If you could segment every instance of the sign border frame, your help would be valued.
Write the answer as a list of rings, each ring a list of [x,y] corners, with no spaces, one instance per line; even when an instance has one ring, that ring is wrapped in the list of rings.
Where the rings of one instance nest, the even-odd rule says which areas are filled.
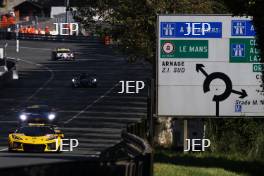
[[[260,112],[258,113],[263,113],[263,116],[247,116],[244,114],[239,115],[241,116],[220,116],[218,117],[214,115],[210,116],[208,115],[202,116],[204,115],[199,115],[195,116],[191,115],[165,115],[159,114],[159,78],[158,80],[159,76],[159,43],[160,35],[159,37],[160,31],[160,26],[159,28],[160,21],[160,17],[163,16],[221,16],[240,17],[247,17],[245,16],[235,16],[232,14],[166,14],[162,13],[156,15],[157,19],[156,20],[157,24],[156,22],[156,55],[155,68],[156,74],[155,72],[156,78],[155,77],[156,81],[155,87],[156,91],[155,96],[156,96],[155,101],[156,102],[155,109],[155,117],[176,117],[182,119],[189,118],[187,119],[196,118],[222,118],[220,119],[227,118],[263,118],[264,116],[264,112]],[[248,16],[248,18],[252,18],[252,16]]]

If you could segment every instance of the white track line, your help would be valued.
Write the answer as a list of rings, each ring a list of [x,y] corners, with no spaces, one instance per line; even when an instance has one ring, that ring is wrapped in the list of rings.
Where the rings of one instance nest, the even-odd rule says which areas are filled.
[[[0,151],[7,151],[9,149],[7,148],[3,148],[5,149],[0,149]]]
[[[85,107],[85,108],[78,112],[78,113],[68,120],[63,123],[66,124],[67,124],[73,120],[77,118],[79,118],[77,117],[86,111],[90,108],[95,104],[101,100],[110,93],[113,89],[119,85],[119,81],[118,83],[116,83],[113,87],[108,90],[101,96],[94,101],[90,104]]]
[[[48,48],[43,48],[33,47],[29,47],[21,46],[18,48],[27,49],[34,49],[47,51],[51,51],[54,49]],[[9,45],[12,47],[17,47],[15,46]]]

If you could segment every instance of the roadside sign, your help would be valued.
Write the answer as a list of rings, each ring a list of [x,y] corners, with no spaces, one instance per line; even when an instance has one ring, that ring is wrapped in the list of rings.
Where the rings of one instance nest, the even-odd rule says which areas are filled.
[[[255,37],[255,31],[251,17],[233,17],[229,15],[159,15],[157,27],[158,28],[157,65],[157,110],[158,116],[205,117],[219,116],[224,117],[249,116],[255,117],[260,116],[264,116],[264,89],[262,83],[262,73],[264,66],[260,62],[259,50],[257,49]]]

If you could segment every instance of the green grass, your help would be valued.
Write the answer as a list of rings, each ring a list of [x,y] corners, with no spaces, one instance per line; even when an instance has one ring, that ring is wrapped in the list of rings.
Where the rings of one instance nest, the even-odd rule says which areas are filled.
[[[212,168],[196,167],[178,166],[173,164],[155,163],[154,166],[154,176],[249,176],[245,174],[239,174],[224,170],[225,169],[217,168]]]
[[[154,161],[154,170],[155,176],[264,176],[264,161],[259,161],[235,154],[226,154],[204,153],[196,153],[184,154],[171,151],[167,150],[160,150],[155,152]]]

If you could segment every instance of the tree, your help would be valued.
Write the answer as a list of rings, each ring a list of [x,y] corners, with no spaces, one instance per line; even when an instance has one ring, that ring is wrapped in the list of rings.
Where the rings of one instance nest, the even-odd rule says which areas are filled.
[[[95,14],[99,14],[103,20],[108,22],[111,24],[111,28],[106,31],[108,34],[112,35],[114,39],[120,41],[123,46],[130,52],[132,52],[139,57],[145,58],[151,61],[155,61],[156,31],[156,14],[177,13],[222,13],[226,12],[223,5],[219,2],[215,0],[166,0],[162,1],[150,0],[102,0],[96,1],[90,0],[86,0],[79,4],[79,13],[78,18],[82,21],[85,26],[89,26],[93,23],[92,16]],[[84,3],[87,6],[83,6]]]
[[[261,63],[262,62],[264,62],[264,18],[263,11],[264,1],[262,0],[224,0],[224,2],[229,10],[230,11],[234,14],[232,15],[236,15],[245,16],[243,15],[252,16],[253,18],[253,23],[255,27],[256,32],[256,36],[257,46],[260,50]]]

